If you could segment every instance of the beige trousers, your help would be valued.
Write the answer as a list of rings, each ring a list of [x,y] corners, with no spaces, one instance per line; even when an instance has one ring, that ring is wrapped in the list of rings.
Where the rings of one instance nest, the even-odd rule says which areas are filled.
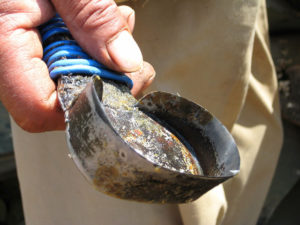
[[[197,225],[254,225],[261,209],[273,175],[282,142],[281,126],[277,93],[277,83],[268,45],[266,15],[264,2],[257,0],[239,1],[233,0],[139,0],[128,3],[135,9],[137,20],[134,34],[143,51],[145,59],[153,64],[157,72],[157,78],[152,88],[180,94],[204,106],[221,120],[232,133],[239,147],[241,158],[241,171],[239,175],[223,184],[218,186],[193,203],[180,205],[155,205],[131,202],[112,198],[97,192],[88,184],[68,156],[68,150],[63,132],[51,132],[39,134],[31,134],[23,131],[12,122],[12,126],[18,173],[23,200],[26,225]]]

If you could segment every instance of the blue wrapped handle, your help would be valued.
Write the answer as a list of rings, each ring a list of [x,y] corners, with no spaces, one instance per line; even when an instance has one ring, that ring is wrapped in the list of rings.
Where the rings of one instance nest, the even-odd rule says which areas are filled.
[[[43,59],[46,63],[49,70],[50,76],[54,81],[58,78],[63,75],[84,75],[88,76],[97,75],[104,79],[108,79],[124,83],[126,83],[131,90],[133,83],[131,79],[125,75],[111,70],[96,61],[83,51],[81,47],[73,40],[71,35],[62,19],[57,15],[49,21],[45,24],[40,27],[40,30],[44,47],[44,55]],[[68,36],[70,40],[57,40],[50,42],[51,38],[56,37],[59,39],[59,34],[60,35]]]

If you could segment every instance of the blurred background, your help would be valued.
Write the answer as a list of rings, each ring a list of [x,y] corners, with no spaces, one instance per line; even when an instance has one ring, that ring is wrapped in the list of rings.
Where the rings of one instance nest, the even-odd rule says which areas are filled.
[[[257,225],[300,225],[300,0],[267,0],[267,5],[269,21],[271,50],[276,67],[279,84],[283,123],[285,136],[284,143],[277,168],[267,197]],[[11,133],[8,113],[0,101],[0,225],[25,225],[24,221],[21,198],[19,188],[15,165]]]

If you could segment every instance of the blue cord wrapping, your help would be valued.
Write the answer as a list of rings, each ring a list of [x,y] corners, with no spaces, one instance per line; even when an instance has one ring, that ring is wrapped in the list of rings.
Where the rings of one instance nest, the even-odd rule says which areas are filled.
[[[116,72],[110,70],[103,65],[94,60],[82,50],[82,48],[73,40],[71,35],[62,19],[57,15],[45,24],[40,27],[40,31],[42,36],[42,40],[44,47],[44,55],[43,59],[46,63],[48,67],[51,79],[55,80],[62,75],[85,75],[89,76],[96,75],[100,76],[101,78],[113,80],[125,83],[132,89],[133,84],[132,80],[124,74],[120,74]],[[62,37],[70,37],[71,40],[63,40],[59,35]],[[51,39],[57,39],[51,42]]]

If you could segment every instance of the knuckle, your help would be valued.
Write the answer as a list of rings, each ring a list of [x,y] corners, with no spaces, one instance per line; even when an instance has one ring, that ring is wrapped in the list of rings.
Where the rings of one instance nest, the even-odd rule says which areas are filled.
[[[15,119],[15,122],[24,130],[31,133],[37,133],[45,131],[45,126],[46,122],[45,119],[41,118],[35,119],[37,118],[21,118],[19,119]]]
[[[122,6],[118,6],[120,10],[125,11],[130,13],[134,11],[133,8],[129,7],[131,6],[124,5],[120,5]]]
[[[42,102],[35,104],[33,108],[31,105],[30,109],[27,108],[23,109],[22,113],[18,112],[20,111],[15,112],[13,116],[16,123],[24,130],[31,133],[38,133],[48,131],[52,129],[55,129],[56,121],[53,121],[53,117],[51,116],[51,112],[48,112],[48,110],[46,104]]]
[[[1,2],[0,7],[0,24],[1,30],[5,30],[10,27],[13,27],[14,23],[12,9],[11,9],[12,7],[9,1],[6,1],[4,0],[4,2]]]
[[[38,26],[49,19],[53,16],[54,12],[52,5],[48,1],[26,0],[13,1],[11,0],[0,0],[0,26],[4,27],[6,30],[8,29],[12,30],[19,27],[24,28],[32,28]]]
[[[121,5],[120,7],[119,5],[119,9],[122,10],[120,11],[126,14],[127,16],[131,15],[135,13],[134,9],[126,5]]]
[[[16,116],[12,115],[16,123],[24,130],[31,133],[39,133],[49,131],[58,130],[62,130],[65,128],[64,117],[62,111],[50,112],[46,112],[42,110],[37,110],[37,111],[33,113],[28,116],[24,116],[24,114]]]
[[[0,7],[0,24],[2,31],[4,28],[7,32],[7,30],[12,30],[21,27],[25,28],[28,27],[33,27],[32,22],[33,18],[38,17],[39,13],[40,7],[37,3],[35,5],[34,1],[27,1],[23,0],[19,1],[3,0],[1,0]]]
[[[108,32],[114,32],[125,26],[125,23],[121,17],[121,15],[117,6],[112,0],[101,0],[99,1],[88,1],[88,3],[81,5],[81,9],[77,9],[78,13],[75,13],[73,21],[77,26],[86,31],[92,30],[96,28],[97,29],[104,29]]]

